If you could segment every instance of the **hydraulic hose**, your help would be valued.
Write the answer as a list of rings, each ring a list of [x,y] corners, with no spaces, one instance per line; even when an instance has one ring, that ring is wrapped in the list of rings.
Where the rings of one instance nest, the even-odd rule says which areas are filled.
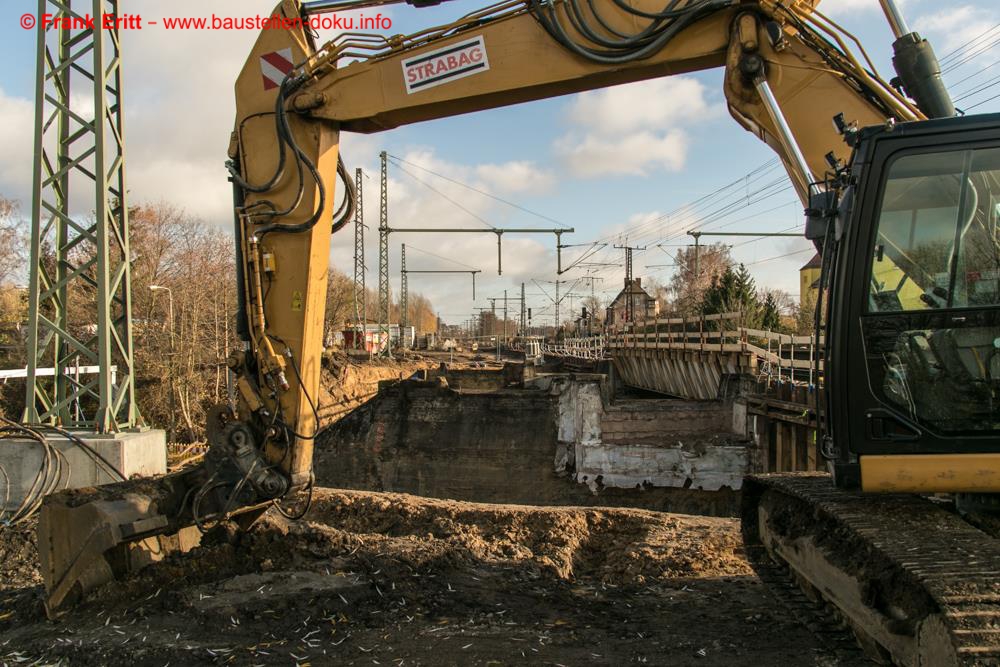
[[[636,34],[627,35],[611,28],[607,21],[597,12],[592,0],[587,0],[589,11],[596,21],[596,26],[581,8],[579,0],[565,0],[564,4],[567,18],[573,29],[581,34],[591,44],[583,44],[570,37],[559,15],[555,5],[551,0],[531,0],[530,11],[549,34],[558,42],[575,53],[592,61],[605,64],[620,64],[650,57],[661,50],[675,37],[693,23],[711,14],[733,5],[735,0],[695,0],[677,8],[683,0],[670,0],[661,12],[654,13],[642,11],[629,6],[625,0],[615,0],[615,5],[623,11],[640,19],[649,19],[650,23]],[[619,40],[606,37],[602,32],[617,36]]]

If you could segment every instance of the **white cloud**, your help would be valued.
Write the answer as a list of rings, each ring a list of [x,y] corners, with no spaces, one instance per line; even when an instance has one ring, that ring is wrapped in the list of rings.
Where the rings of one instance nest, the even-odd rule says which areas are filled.
[[[686,160],[689,141],[685,127],[698,123],[715,114],[715,109],[707,102],[705,86],[695,79],[681,76],[644,81],[580,94],[573,100],[567,115],[575,127],[554,142],[554,150],[573,174],[582,177],[597,177],[605,175],[645,175],[656,169],[675,171],[682,169]]]
[[[593,177],[604,175],[646,175],[651,169],[658,168],[677,172],[684,167],[689,140],[681,129],[660,134],[645,131],[624,135],[620,138],[611,138],[596,134],[580,136],[571,134],[557,140],[556,148],[576,176]]]
[[[5,147],[0,157],[0,195],[20,200],[22,204],[22,211],[27,212],[28,208],[32,178],[32,162],[33,146],[32,131],[34,120],[33,103],[25,99],[9,95],[0,87],[0,146]]]
[[[828,0],[821,3],[818,9],[825,14],[832,17],[840,17],[859,12],[868,12],[873,11],[881,13],[882,9],[879,0]],[[902,0],[896,0],[896,4],[901,7],[905,6],[909,2]]]
[[[914,28],[933,40],[938,57],[944,57],[952,51],[963,49],[996,25],[1000,18],[996,12],[971,5],[960,5],[917,17],[913,24]],[[995,33],[991,36],[978,41],[968,49],[972,51],[982,51],[977,58],[996,60],[996,49],[985,49],[1000,33]]]
[[[554,174],[539,168],[531,161],[511,161],[503,164],[484,164],[475,168],[476,177],[484,183],[489,190],[499,193],[545,194],[552,190],[556,181]]]
[[[606,135],[616,135],[637,130],[665,129],[703,117],[708,112],[708,104],[705,98],[705,87],[696,79],[679,76],[651,80],[582,93],[574,100],[570,110],[570,118],[576,124]]]

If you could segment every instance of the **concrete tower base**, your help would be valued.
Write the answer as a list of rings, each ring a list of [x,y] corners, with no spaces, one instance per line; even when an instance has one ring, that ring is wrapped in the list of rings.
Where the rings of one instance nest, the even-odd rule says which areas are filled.
[[[104,434],[82,431],[71,431],[126,477],[165,474],[167,466],[165,431],[151,429]],[[15,511],[30,492],[45,461],[45,448],[34,440],[18,438],[0,440],[0,502],[4,502],[9,487],[9,496],[3,510]],[[60,480],[56,489],[88,487],[119,481],[117,477],[109,473],[82,448],[68,438],[50,433],[48,440],[54,449],[62,453]]]

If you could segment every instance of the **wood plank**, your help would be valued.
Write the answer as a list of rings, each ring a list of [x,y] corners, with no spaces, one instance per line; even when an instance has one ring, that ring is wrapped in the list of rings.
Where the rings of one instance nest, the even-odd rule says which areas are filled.
[[[806,434],[808,447],[807,452],[807,470],[812,471],[819,470],[819,464],[822,460],[818,450],[818,440],[817,436],[818,432],[816,429],[807,429]]]
[[[793,429],[796,443],[796,469],[805,471],[814,469],[809,466],[809,454],[810,448],[807,436],[807,429],[803,426],[799,425],[795,425],[791,427]]]
[[[776,472],[777,468],[776,461],[778,460],[776,454],[776,445],[774,435],[774,424],[766,415],[762,417],[762,445],[764,449],[764,458],[765,472]]]
[[[775,472],[787,472],[784,433],[783,423],[779,421],[774,421],[775,437]]]
[[[767,416],[773,420],[802,425],[807,427],[816,428],[816,423],[814,419],[792,415],[785,413],[770,411],[765,408],[748,407],[748,413],[758,415]]]

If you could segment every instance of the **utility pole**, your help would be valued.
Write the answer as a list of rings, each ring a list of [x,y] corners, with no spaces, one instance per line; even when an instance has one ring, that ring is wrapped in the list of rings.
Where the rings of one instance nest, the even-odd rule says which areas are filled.
[[[687,233],[695,239],[694,247],[695,251],[695,264],[694,275],[696,279],[700,277],[700,238],[703,233],[695,231],[688,231]]]
[[[358,349],[363,349],[365,344],[367,321],[367,297],[365,283],[365,276],[366,272],[364,250],[363,194],[362,187],[363,173],[361,168],[357,168],[355,176],[356,200],[354,235],[355,246],[354,253],[354,299],[356,330],[353,348]]]
[[[504,315],[503,334],[504,340],[508,339],[507,338],[508,332],[508,326],[507,322],[508,316],[508,300],[507,291],[505,288],[504,292],[504,296],[503,317]]]
[[[621,245],[615,245],[614,248],[625,250],[625,294],[626,298],[625,307],[625,321],[630,322],[635,320],[634,290],[632,289],[633,277],[633,250],[645,251],[645,247]]]
[[[496,303],[503,298],[503,309],[502,314],[504,319],[503,334],[505,338],[508,336],[508,327],[507,323],[508,313],[508,305],[510,301],[520,301],[522,305],[522,311],[524,307],[524,297],[509,297],[506,289],[503,297],[486,297],[491,304],[491,309],[494,318],[493,335],[497,334],[498,328],[496,324]]]
[[[587,320],[587,330],[588,336],[593,335],[593,326],[594,312],[596,311],[597,305],[595,286],[595,281],[603,281],[603,278],[598,276],[584,276],[579,279],[581,280],[590,281],[591,295],[590,293],[591,303],[591,311]]]
[[[391,343],[389,335],[389,263],[388,239],[389,235],[388,220],[387,187],[387,154],[384,150],[380,154],[381,161],[380,182],[379,256],[379,339],[385,343],[379,354],[384,357],[391,357]]]
[[[555,337],[557,341],[559,332],[561,319],[560,318],[560,305],[561,301],[559,293],[560,281],[556,279],[555,284],[554,319],[555,317]]]
[[[133,350],[130,235],[123,105],[122,55],[118,27],[73,31],[67,28],[46,29],[43,14],[67,25],[72,17],[82,15],[85,3],[94,14],[119,15],[120,0],[93,0],[86,3],[63,0],[41,0],[33,4],[38,8],[36,59],[33,180],[31,204],[27,362],[24,422],[58,425],[102,434],[130,429],[141,423],[135,388]],[[68,296],[79,287],[94,300],[96,311],[88,314],[97,330],[74,337]],[[79,356],[99,368],[97,379],[83,383],[72,381],[69,371]],[[52,380],[38,377],[38,368],[54,367]],[[78,414],[70,409],[76,404],[84,407]]]
[[[405,330],[408,324],[408,289],[406,265],[406,257],[405,244],[401,244],[401,271],[400,280],[401,284],[400,295],[400,316],[399,320],[400,342],[401,348],[405,349],[407,346],[405,341],[406,337]]]
[[[526,321],[526,311],[525,288],[525,283],[522,281],[521,286],[520,311],[519,322],[520,335],[523,337],[525,335]]]
[[[560,305],[562,300],[566,296],[560,297],[560,284],[567,284],[570,280],[557,280],[553,281],[544,281],[555,285],[555,298],[550,297],[543,287],[539,283],[536,279],[532,281],[550,300],[554,306],[555,328],[557,337],[560,327]],[[574,288],[580,279],[575,279],[570,287],[570,292]]]

